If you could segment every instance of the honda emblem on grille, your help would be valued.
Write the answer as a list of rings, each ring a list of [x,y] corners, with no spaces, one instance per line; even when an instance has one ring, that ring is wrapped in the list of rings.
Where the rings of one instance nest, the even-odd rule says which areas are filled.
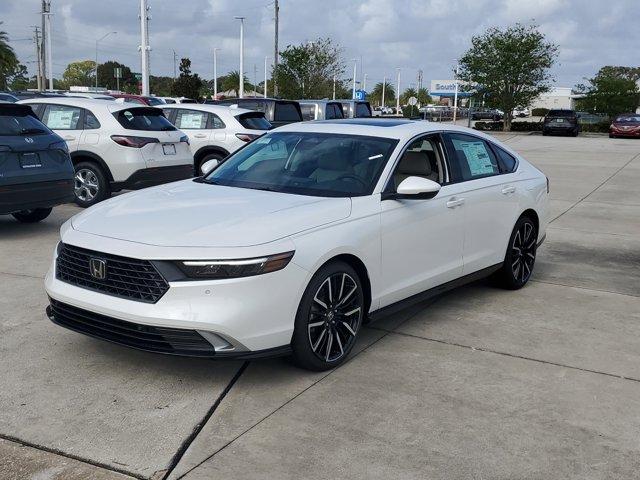
[[[91,258],[89,263],[89,267],[91,276],[99,280],[104,280],[106,277],[106,272],[107,268],[106,261],[98,258]]]

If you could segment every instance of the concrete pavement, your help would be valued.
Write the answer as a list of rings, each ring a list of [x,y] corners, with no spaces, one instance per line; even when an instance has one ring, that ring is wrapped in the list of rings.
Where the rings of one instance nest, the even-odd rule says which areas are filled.
[[[640,191],[640,142],[594,137],[570,138],[496,134],[550,176],[553,220],[539,254],[533,281],[522,291],[506,292],[481,281],[366,327],[354,357],[334,372],[315,374],[298,370],[282,359],[249,363],[190,360],[146,354],[92,340],[52,325],[42,313],[46,302],[42,283],[61,222],[77,210],[71,206],[59,207],[51,218],[39,225],[22,225],[0,216],[0,364],[0,477],[12,478],[150,478],[186,478],[532,478],[636,478],[640,460],[640,368]]]

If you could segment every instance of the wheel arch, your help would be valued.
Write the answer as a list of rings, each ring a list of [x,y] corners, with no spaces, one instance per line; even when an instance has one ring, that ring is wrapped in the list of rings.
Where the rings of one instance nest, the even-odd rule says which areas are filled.
[[[70,154],[72,162],[74,167],[79,163],[83,161],[93,162],[99,165],[105,173],[109,181],[113,183],[114,179],[113,176],[108,166],[104,160],[99,156],[94,153],[87,151],[75,151]]]
[[[365,304],[365,322],[368,315],[372,300],[372,291],[371,282],[368,270],[364,262],[357,256],[351,253],[339,253],[325,260],[314,272],[314,274],[324,266],[335,261],[341,261],[352,267],[358,275],[362,284]]]
[[[536,232],[539,233],[540,229],[540,222],[539,217],[537,213],[534,209],[530,208],[524,211],[518,218],[518,220],[523,217],[527,217],[531,219],[534,223],[536,228]]]
[[[229,155],[228,151],[221,147],[213,145],[208,145],[200,148],[194,155],[194,167],[199,167],[202,160],[206,155],[214,153],[220,154],[225,157]]]

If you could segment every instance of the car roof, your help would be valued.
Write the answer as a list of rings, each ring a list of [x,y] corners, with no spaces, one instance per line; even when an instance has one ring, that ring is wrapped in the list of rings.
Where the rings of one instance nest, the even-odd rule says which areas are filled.
[[[110,112],[114,112],[134,108],[158,108],[145,105],[126,103],[120,103],[108,100],[79,97],[72,97],[63,96],[59,97],[37,98],[21,100],[17,103],[24,104],[24,103],[33,104],[48,104],[65,105],[84,108],[102,108],[106,109]]]
[[[304,99],[300,100],[296,100],[301,104],[323,104],[334,103],[339,104],[342,102],[339,100],[335,100],[323,99],[319,100],[311,99]]]
[[[467,133],[495,142],[495,139],[481,132],[464,127],[437,122],[419,121],[404,119],[356,118],[348,119],[324,120],[292,123],[277,128],[274,132],[302,132],[325,133],[371,136],[405,140],[421,134],[446,130],[454,132]]]
[[[170,104],[159,106],[157,108],[168,109],[183,109],[196,110],[214,113],[224,114],[226,113],[233,116],[237,116],[244,113],[263,113],[252,110],[243,108],[237,108],[226,105],[188,103],[186,104]]]

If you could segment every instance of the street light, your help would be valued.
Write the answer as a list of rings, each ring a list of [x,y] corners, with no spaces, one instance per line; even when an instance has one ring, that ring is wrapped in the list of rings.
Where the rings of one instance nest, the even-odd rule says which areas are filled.
[[[396,98],[396,114],[398,114],[400,110],[400,73],[401,69],[397,67],[397,77]]]
[[[97,91],[98,85],[98,43],[103,40],[108,36],[112,34],[118,34],[116,33],[118,32],[114,31],[113,32],[109,32],[104,35],[100,38],[96,39],[95,58],[95,87]]]
[[[453,122],[455,124],[457,118],[457,114],[458,92],[458,83],[459,65],[457,59],[456,60],[455,77],[454,84],[455,82],[454,101]]]
[[[219,48],[214,48],[213,51],[213,65],[214,87],[214,99],[217,99],[218,90],[217,87],[217,51],[221,49]]]
[[[356,85],[357,65],[357,59],[353,59],[354,63],[353,80],[352,99],[355,99],[356,97]]]
[[[240,54],[239,77],[239,86],[238,97],[243,99],[244,91],[244,83],[243,81],[244,77],[244,73],[243,69],[244,65],[244,21],[246,17],[237,16],[233,18],[240,20]]]
[[[265,56],[264,63],[264,89],[263,87],[264,93],[264,98],[267,98],[267,77],[268,59],[270,58],[269,56]]]
[[[385,104],[385,95],[386,81],[386,77],[387,76],[383,77],[382,90],[381,106],[384,110]]]

